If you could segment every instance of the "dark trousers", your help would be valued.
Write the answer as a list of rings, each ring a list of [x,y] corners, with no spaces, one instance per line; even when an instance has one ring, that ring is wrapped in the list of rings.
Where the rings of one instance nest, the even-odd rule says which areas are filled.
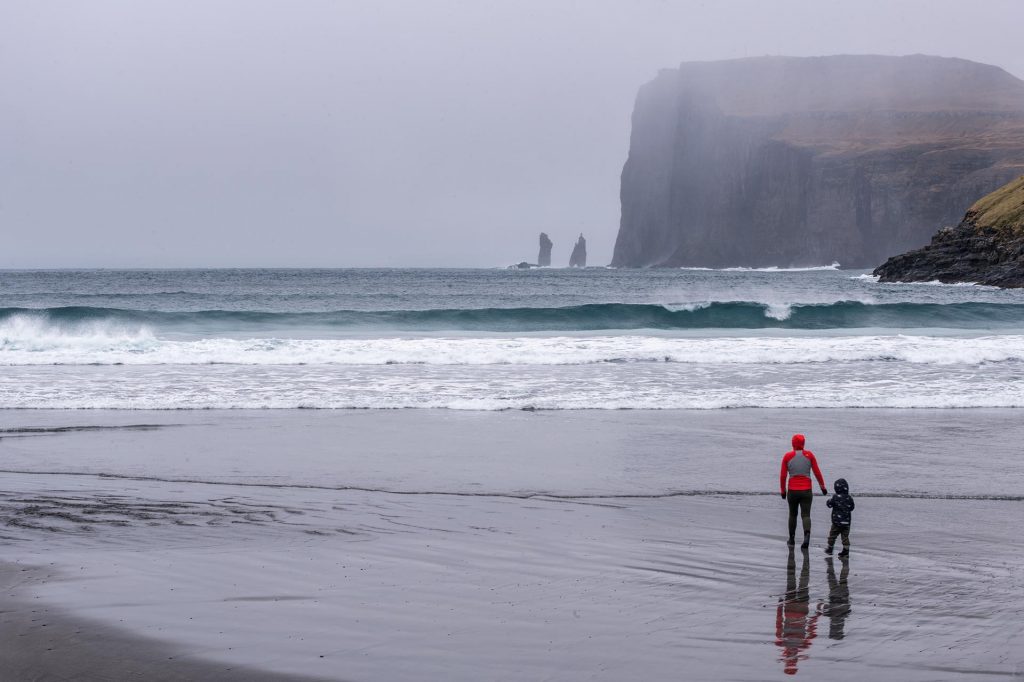
[[[850,544],[849,536],[850,532],[850,526],[846,525],[842,526],[833,523],[828,536],[827,545],[830,548],[834,546],[837,537],[841,536],[844,548],[849,550]]]
[[[797,513],[798,507],[802,522],[804,533],[808,535],[811,531],[811,519],[810,512],[813,499],[813,494],[811,490],[789,490],[787,493],[787,500],[789,507],[788,529],[790,539],[794,538],[797,524]]]

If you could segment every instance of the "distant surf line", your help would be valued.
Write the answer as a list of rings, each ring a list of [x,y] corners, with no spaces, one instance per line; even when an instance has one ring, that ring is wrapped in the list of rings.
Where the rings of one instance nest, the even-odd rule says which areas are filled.
[[[676,269],[687,271],[737,272],[786,272],[784,273],[795,272],[832,271],[840,270],[842,267],[838,261],[834,261],[831,265],[826,265],[795,267],[779,266],[750,267],[746,266],[737,266],[716,268],[704,267],[680,267]]]
[[[649,493],[594,493],[578,494],[537,491],[512,492],[488,491],[406,490],[367,486],[331,485],[324,484],[214,481],[183,477],[168,477],[74,471],[38,471],[15,469],[0,469],[0,474],[38,476],[65,476],[161,483],[187,484],[214,486],[274,489],[291,489],[373,493],[402,496],[436,496],[502,498],[521,500],[549,499],[555,501],[662,499],[682,497],[757,497],[776,496],[778,492],[731,490],[673,490]],[[1024,495],[976,494],[953,494],[918,492],[880,492],[858,491],[856,496],[865,498],[1018,502],[1024,501]]]

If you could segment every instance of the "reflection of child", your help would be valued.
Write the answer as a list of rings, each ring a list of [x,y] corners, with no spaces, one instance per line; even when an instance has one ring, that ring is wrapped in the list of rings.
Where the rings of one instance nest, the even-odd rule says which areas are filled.
[[[827,542],[826,553],[832,553],[836,539],[841,535],[844,549],[837,555],[843,557],[848,556],[850,547],[849,535],[852,521],[852,512],[855,507],[855,503],[849,492],[849,486],[845,479],[840,478],[834,482],[834,494],[825,504],[832,509],[832,523]]]
[[[849,559],[841,558],[842,566],[838,580],[836,576],[833,560],[830,556],[827,560],[827,576],[829,587],[829,602],[819,605],[818,612],[830,618],[829,638],[835,640],[842,640],[845,635],[844,630],[846,620],[851,610],[850,601],[850,593],[848,585],[849,565]]]

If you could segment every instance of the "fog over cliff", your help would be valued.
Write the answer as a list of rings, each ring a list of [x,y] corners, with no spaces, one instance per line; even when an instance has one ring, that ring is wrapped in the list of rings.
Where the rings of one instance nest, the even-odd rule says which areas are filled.
[[[499,266],[533,258],[541,230],[555,242],[554,262],[564,262],[580,231],[586,234],[590,264],[608,264],[620,221],[619,182],[629,146],[630,118],[638,88],[663,70],[688,62],[772,55],[932,54],[993,64],[1024,77],[1024,50],[1019,49],[1024,6],[1019,0],[931,0],[664,2],[657,0],[571,2],[567,0],[462,0],[280,3],[261,0],[33,2],[0,2],[0,267],[373,266]]]
[[[612,264],[621,266],[812,266],[836,262],[849,267],[873,267],[894,254],[924,244],[940,226],[956,224],[970,204],[1024,172],[1024,83],[997,67],[962,60],[918,55],[905,57],[841,56],[806,58],[769,57],[687,64],[663,72],[639,91],[634,112],[630,152],[621,179],[622,219]]]

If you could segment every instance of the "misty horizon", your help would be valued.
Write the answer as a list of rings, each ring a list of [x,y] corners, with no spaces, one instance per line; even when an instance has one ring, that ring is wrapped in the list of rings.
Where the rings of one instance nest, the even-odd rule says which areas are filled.
[[[225,2],[201,7],[104,2],[49,10],[14,4],[0,9],[0,83],[8,97],[0,118],[0,225],[3,268],[378,267],[499,267],[536,258],[540,231],[553,240],[552,266],[565,267],[578,234],[586,235],[590,265],[609,264],[620,218],[619,179],[629,146],[630,118],[638,89],[661,71],[683,63],[770,55],[929,54],[993,64],[1020,78],[1024,65],[1014,34],[1024,9],[1016,2],[982,2],[974,8],[1000,21],[966,22],[959,2],[822,6],[798,1],[770,8],[747,1],[726,6],[639,4],[466,3],[447,1],[429,4],[339,5],[313,2],[290,12],[275,4]]]

